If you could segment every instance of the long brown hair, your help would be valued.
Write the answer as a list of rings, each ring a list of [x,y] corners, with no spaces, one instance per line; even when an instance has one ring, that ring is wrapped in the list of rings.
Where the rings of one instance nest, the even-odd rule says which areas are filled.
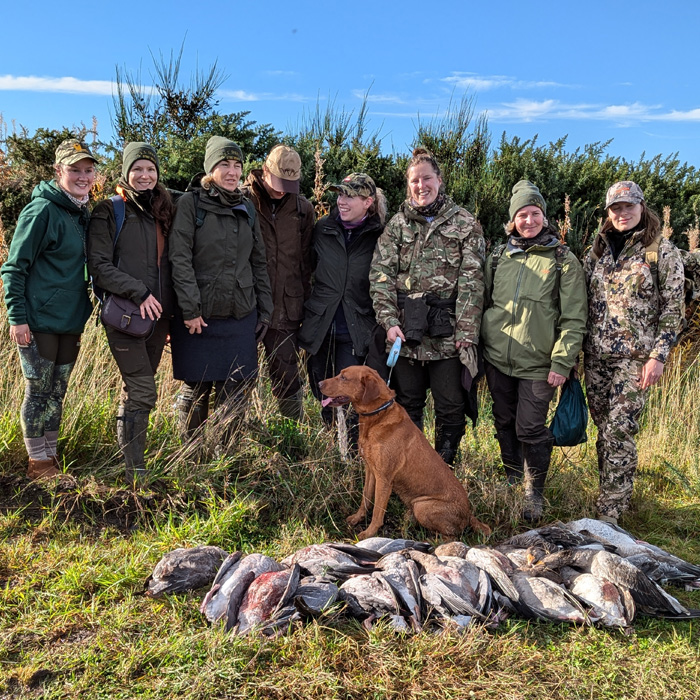
[[[647,206],[646,201],[641,201],[642,212],[638,228],[644,231],[641,242],[644,247],[649,246],[659,234],[661,230],[661,221],[657,214]],[[608,216],[603,223],[599,232],[594,241],[592,248],[593,255],[600,259],[604,252],[604,245],[601,234],[605,234],[614,229],[612,222]]]
[[[153,189],[152,212],[154,218],[161,226],[164,235],[168,235],[174,216],[174,207],[171,195],[167,190],[159,181]]]

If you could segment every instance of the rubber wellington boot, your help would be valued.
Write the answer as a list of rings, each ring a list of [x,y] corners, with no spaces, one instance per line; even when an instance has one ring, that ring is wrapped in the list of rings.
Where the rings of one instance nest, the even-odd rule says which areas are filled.
[[[525,497],[523,511],[523,519],[528,522],[538,521],[542,516],[544,499],[543,493],[546,479],[550,464],[553,445],[553,439],[548,441],[532,444],[523,443],[523,454],[525,485]]]
[[[125,477],[128,482],[134,484],[143,483],[147,477],[147,472],[145,466],[145,453],[149,415],[149,411],[128,411],[120,410],[117,420],[117,436],[119,445],[125,459]]]
[[[190,441],[199,434],[201,427],[206,420],[208,416],[209,409],[208,396],[206,401],[193,401],[178,395],[176,402],[176,406],[178,413],[178,423],[181,436],[183,441]]]
[[[53,458],[41,459],[31,459],[30,457],[28,464],[27,475],[30,480],[36,481],[53,478],[61,476],[61,472],[55,467]]]
[[[451,467],[454,463],[461,440],[464,434],[464,425],[454,424],[436,424],[435,429],[435,448],[445,462]]]
[[[521,482],[524,474],[523,467],[522,447],[514,427],[507,429],[496,431],[496,437],[499,443],[501,453],[501,457],[507,480],[510,485],[515,485]]]

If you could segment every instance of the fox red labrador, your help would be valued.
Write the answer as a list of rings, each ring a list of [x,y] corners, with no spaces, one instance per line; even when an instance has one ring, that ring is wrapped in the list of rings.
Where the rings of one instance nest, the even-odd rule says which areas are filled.
[[[347,519],[348,525],[355,526],[364,518],[373,503],[373,515],[369,526],[357,536],[360,540],[374,536],[382,525],[391,492],[395,491],[423,527],[451,538],[457,538],[467,526],[487,535],[491,533],[491,529],[472,515],[466,491],[447,465],[429,443],[423,433],[410,419],[404,408],[394,401],[395,393],[389,389],[376,371],[364,366],[352,366],[343,370],[335,377],[320,382],[319,387],[326,398],[324,405],[337,406],[352,403],[359,416],[359,448],[366,467],[362,503],[358,511]]]

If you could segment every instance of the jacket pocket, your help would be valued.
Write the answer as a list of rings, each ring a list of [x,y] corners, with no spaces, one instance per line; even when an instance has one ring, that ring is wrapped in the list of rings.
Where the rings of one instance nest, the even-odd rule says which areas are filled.
[[[299,280],[295,280],[291,283],[287,283],[285,286],[283,303],[287,318],[291,321],[300,321],[303,317],[304,307],[303,288]]]
[[[66,321],[71,314],[75,313],[80,307],[78,302],[79,298],[79,293],[75,291],[60,289],[56,289],[47,300],[36,309],[36,325],[40,328],[52,328],[65,325]]]

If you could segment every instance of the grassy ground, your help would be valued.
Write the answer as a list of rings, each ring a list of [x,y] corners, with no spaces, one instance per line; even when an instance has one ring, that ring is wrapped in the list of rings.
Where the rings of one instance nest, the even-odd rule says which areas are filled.
[[[369,634],[336,611],[277,640],[229,638],[207,625],[197,609],[202,592],[152,601],[141,596],[143,582],[163,553],[175,547],[206,543],[281,557],[308,543],[353,538],[343,519],[356,509],[361,491],[362,467],[341,460],[332,437],[319,428],[318,407],[309,399],[307,420],[299,427],[280,420],[263,381],[258,387],[250,417],[227,452],[220,455],[212,438],[197,453],[180,445],[173,420],[174,382],[164,378],[149,441],[149,466],[157,477],[150,489],[139,492],[124,487],[112,428],[118,382],[102,333],[90,326],[69,393],[60,449],[74,482],[39,486],[24,479],[25,457],[17,418],[22,392],[17,359],[5,336],[0,343],[0,666],[0,698],[503,698],[690,699],[700,697],[700,635],[697,624],[640,619],[633,634],[511,619],[494,633],[475,626],[462,636],[451,633],[398,636],[380,624]],[[639,441],[641,466],[632,509],[623,524],[634,533],[697,563],[700,557],[700,367],[690,354],[677,357],[660,387],[652,391]],[[464,439],[457,474],[465,481],[477,516],[495,528],[492,543],[523,529],[518,518],[519,491],[507,488],[498,472],[498,458],[487,402],[483,396],[481,423]],[[597,490],[593,428],[587,446],[556,451],[547,492],[552,520],[592,515]],[[383,535],[425,538],[429,534],[405,522],[401,505],[392,501]],[[700,593],[677,593],[683,603],[700,609]],[[170,376],[167,357],[161,375]]]

